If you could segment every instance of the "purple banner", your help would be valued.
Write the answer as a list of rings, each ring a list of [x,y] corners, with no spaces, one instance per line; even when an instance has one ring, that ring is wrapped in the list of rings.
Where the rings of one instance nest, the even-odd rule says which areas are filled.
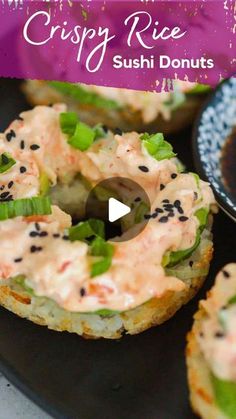
[[[236,50],[235,35],[236,29],[235,10],[235,2],[231,1],[132,1],[37,1],[10,0],[1,2],[0,9],[1,24],[0,29],[0,75],[10,77],[78,82],[101,85],[131,88],[141,90],[157,90],[168,89],[168,79],[178,78],[182,80],[197,81],[215,86],[221,79],[236,74]]]

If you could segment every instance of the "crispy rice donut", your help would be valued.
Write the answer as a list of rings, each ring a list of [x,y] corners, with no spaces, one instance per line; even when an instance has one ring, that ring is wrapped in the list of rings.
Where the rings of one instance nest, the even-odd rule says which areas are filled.
[[[43,173],[51,183],[70,188],[78,172],[93,184],[110,176],[133,177],[148,192],[152,205],[151,211],[158,207],[163,214],[151,218],[142,233],[133,239],[113,244],[114,250],[111,266],[107,271],[90,279],[90,268],[93,258],[89,254],[89,244],[79,241],[69,242],[67,230],[71,225],[71,217],[57,206],[53,206],[51,215],[21,217],[0,221],[1,252],[0,257],[0,304],[18,315],[55,330],[74,332],[85,337],[96,338],[119,338],[124,333],[135,334],[167,320],[199,290],[207,274],[212,254],[211,222],[210,217],[202,235],[201,243],[189,258],[166,271],[162,266],[162,258],[168,251],[189,249],[195,241],[199,221],[194,212],[202,207],[210,209],[214,202],[214,197],[207,183],[200,181],[194,174],[178,173],[178,163],[175,158],[158,161],[142,148],[140,136],[134,132],[116,136],[109,132],[106,137],[98,140],[86,151],[75,150],[68,144],[66,135],[62,133],[59,121],[60,112],[65,112],[66,106],[57,104],[53,107],[37,107],[20,115],[0,137],[0,153],[8,152],[17,162],[10,170],[0,175],[1,201],[29,198],[40,193],[40,180]],[[165,200],[167,196],[172,209],[171,217],[166,216]],[[14,281],[21,274],[27,279],[23,285]],[[141,170],[143,166],[148,167],[148,172]],[[74,189],[71,198],[74,204]]]
[[[161,100],[154,100],[150,97],[150,106],[140,104],[140,109],[137,109],[128,104],[124,105],[117,109],[113,109],[108,107],[98,107],[91,105],[81,103],[51,87],[47,82],[35,80],[29,80],[23,84],[22,88],[28,100],[33,106],[40,105],[47,105],[53,103],[63,102],[67,104],[70,110],[77,112],[82,120],[91,125],[95,125],[101,121],[111,129],[118,127],[124,131],[149,132],[154,132],[159,131],[168,134],[180,131],[193,122],[195,116],[205,97],[204,94],[192,94],[185,95],[185,99],[180,105],[171,110],[164,106],[163,102],[170,100],[168,93],[146,93],[147,95],[154,95],[155,98],[161,97]],[[134,92],[140,96],[134,98],[135,106],[137,107],[136,103],[140,101],[145,92]],[[94,87],[96,93],[99,93],[99,87]],[[150,117],[151,112],[157,114]],[[159,112],[154,110],[160,108]],[[122,89],[126,92],[128,90]]]
[[[223,306],[224,313],[226,313],[227,304],[231,297],[234,297],[236,292],[236,264],[229,264],[222,269],[217,276],[215,284],[212,289],[208,292],[206,300],[200,301],[198,312],[195,314],[193,327],[187,338],[186,358],[188,370],[188,380],[190,392],[190,398],[191,404],[195,413],[204,419],[226,419],[229,417],[226,413],[222,411],[216,398],[212,381],[212,374],[222,380],[235,382],[235,367],[229,362],[232,360],[233,352],[232,347],[233,341],[232,329],[227,331],[224,335],[220,333],[222,326],[219,321],[219,313]],[[235,306],[230,307],[232,319],[235,319]]]

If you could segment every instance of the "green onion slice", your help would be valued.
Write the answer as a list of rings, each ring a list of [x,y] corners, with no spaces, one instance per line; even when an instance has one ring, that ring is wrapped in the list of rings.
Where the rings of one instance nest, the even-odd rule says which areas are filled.
[[[77,225],[70,228],[69,231],[69,237],[70,241],[74,241],[78,240],[85,241],[93,237],[100,237],[104,239],[105,235],[105,229],[104,222],[100,220],[94,219],[89,219],[89,220],[82,222],[81,222]]]
[[[0,203],[0,221],[21,216],[44,215],[51,214],[51,202],[49,197],[34,197],[28,198],[4,202]]]
[[[93,128],[92,128],[83,122],[79,121],[77,114],[73,112],[69,112],[65,113],[60,113],[60,125],[61,129],[64,134],[68,135],[68,143],[74,148],[83,151],[87,150],[93,143],[96,140],[100,138],[105,137],[106,134],[100,123]]]
[[[95,139],[95,132],[92,128],[85,124],[81,122],[78,122],[75,129],[74,134],[69,138],[68,143],[73,147],[82,151],[84,151],[88,149],[93,143]]]
[[[4,173],[8,171],[10,168],[16,164],[16,161],[12,158],[10,154],[5,152],[6,153],[1,154],[0,157],[0,173]]]
[[[91,248],[91,255],[94,256],[101,256],[101,260],[98,261],[93,263],[91,269],[91,277],[94,277],[101,274],[105,272],[110,268],[114,251],[114,247],[109,243],[108,243],[103,239],[101,237],[97,237],[92,243]]]
[[[154,158],[159,161],[166,159],[170,159],[176,156],[176,155],[173,151],[173,146],[172,148],[171,144],[164,140],[164,137],[162,133],[158,133],[150,135],[147,133],[143,134],[140,138],[143,142],[143,144],[146,149],[150,155]]]
[[[65,113],[61,113],[60,116],[60,126],[63,133],[69,135],[73,135],[78,121],[78,117],[76,113],[72,112],[67,112]]]

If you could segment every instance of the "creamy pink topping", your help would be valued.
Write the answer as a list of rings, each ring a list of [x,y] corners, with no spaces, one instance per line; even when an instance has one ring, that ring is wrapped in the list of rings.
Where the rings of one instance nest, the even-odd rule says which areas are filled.
[[[214,374],[221,379],[232,381],[236,381],[236,304],[228,304],[228,303],[232,297],[236,296],[236,264],[229,264],[217,275],[216,282],[210,294],[209,298],[201,303],[206,311],[207,315],[206,319],[202,322],[200,335],[198,338],[204,356]]]
[[[68,181],[78,172],[82,173],[92,184],[108,177],[116,175],[127,177],[136,181],[148,192],[152,205],[152,211],[163,206],[166,199],[174,205],[176,200],[180,200],[182,211],[178,211],[178,205],[173,208],[173,216],[166,221],[161,219],[162,215],[151,219],[142,233],[133,239],[122,243],[114,243],[114,254],[110,269],[104,274],[91,278],[90,273],[94,258],[90,256],[87,244],[77,241],[72,243],[68,239],[65,229],[71,226],[70,217],[54,206],[52,216],[18,218],[0,222],[1,251],[0,256],[0,276],[4,281],[22,273],[27,279],[27,285],[33,288],[36,295],[53,299],[62,307],[71,311],[95,311],[103,308],[121,311],[135,307],[154,297],[159,297],[169,290],[181,291],[186,285],[177,278],[167,277],[161,265],[162,259],[166,252],[189,248],[194,244],[199,223],[194,214],[199,207],[209,207],[214,201],[214,197],[207,183],[200,181],[199,186],[193,174],[178,174],[176,158],[158,162],[144,150],[138,134],[134,133],[114,136],[110,133],[106,139],[98,140],[85,152],[77,151],[68,145],[66,136],[62,134],[59,124],[59,114],[66,109],[63,105],[57,105],[52,108],[38,107],[31,111],[22,114],[23,121],[14,121],[6,132],[14,131],[14,137],[8,142],[5,134],[1,136],[1,150],[7,151],[17,160],[17,164],[7,173],[0,176],[0,187],[9,188],[9,182],[14,178],[14,184],[11,188],[13,197],[33,196],[39,189],[39,173],[46,173],[54,184],[57,180]],[[144,165],[149,169],[144,173],[138,168]],[[23,164],[27,170],[22,173],[19,169]],[[24,149],[20,146],[24,139]]]

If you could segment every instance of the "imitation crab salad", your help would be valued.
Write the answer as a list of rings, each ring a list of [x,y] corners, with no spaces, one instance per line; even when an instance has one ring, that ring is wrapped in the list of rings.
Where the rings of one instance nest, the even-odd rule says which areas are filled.
[[[0,296],[1,304],[20,315],[55,329],[73,331],[83,335],[101,337],[119,337],[122,331],[137,333],[170,317],[179,307],[190,299],[201,285],[208,271],[212,252],[211,225],[211,212],[215,202],[210,186],[193,173],[182,173],[180,164],[169,143],[165,141],[162,134],[112,133],[103,126],[99,125],[92,128],[79,120],[77,113],[67,112],[66,105],[58,104],[52,107],[40,106],[21,114],[0,137]],[[106,240],[102,220],[85,220],[73,225],[69,208],[78,205],[80,214],[89,189],[102,180],[113,176],[125,177],[135,181],[146,191],[151,203],[151,211],[143,214],[143,218],[134,221],[128,229],[137,229],[137,224],[148,221],[142,232],[131,240],[117,242]],[[67,213],[59,207],[62,195],[67,203]],[[135,198],[138,212],[141,203]]]

